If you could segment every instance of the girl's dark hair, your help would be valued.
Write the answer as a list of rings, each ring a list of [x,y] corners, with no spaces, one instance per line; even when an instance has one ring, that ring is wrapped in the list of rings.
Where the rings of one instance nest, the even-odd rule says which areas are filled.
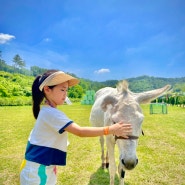
[[[37,118],[40,110],[40,106],[45,96],[44,91],[40,91],[39,88],[40,84],[49,76],[55,72],[59,71],[57,70],[49,70],[47,71],[42,75],[37,76],[34,81],[32,85],[32,98],[33,104],[32,106],[33,114],[35,118],[36,120]]]

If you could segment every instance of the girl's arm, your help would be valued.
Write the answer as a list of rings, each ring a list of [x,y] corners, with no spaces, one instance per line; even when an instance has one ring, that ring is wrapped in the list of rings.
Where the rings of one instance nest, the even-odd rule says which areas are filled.
[[[65,130],[75,135],[82,137],[93,137],[105,135],[112,134],[123,137],[128,138],[127,135],[131,134],[132,130],[132,128],[130,124],[123,124],[123,122],[120,122],[113,125],[105,127],[82,127],[75,123],[70,124],[69,126],[65,128]]]

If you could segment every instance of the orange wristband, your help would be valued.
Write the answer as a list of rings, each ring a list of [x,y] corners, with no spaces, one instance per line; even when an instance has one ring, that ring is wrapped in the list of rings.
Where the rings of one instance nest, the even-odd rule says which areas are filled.
[[[108,135],[109,133],[109,126],[108,126],[103,129],[104,135]]]

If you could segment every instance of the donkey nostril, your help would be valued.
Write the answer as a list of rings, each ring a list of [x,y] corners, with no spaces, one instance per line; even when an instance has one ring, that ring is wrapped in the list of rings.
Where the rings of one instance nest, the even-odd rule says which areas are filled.
[[[138,163],[138,159],[136,159],[136,166]]]
[[[122,159],[122,164],[125,165],[124,159]]]

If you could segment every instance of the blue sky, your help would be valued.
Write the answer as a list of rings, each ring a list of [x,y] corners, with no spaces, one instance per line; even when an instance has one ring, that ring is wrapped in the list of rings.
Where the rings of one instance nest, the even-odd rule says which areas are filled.
[[[12,64],[13,57],[17,54],[26,62],[26,68],[36,65],[42,68],[53,69],[59,69],[66,72],[75,73],[78,77],[98,81],[103,81],[112,79],[117,80],[144,75],[169,78],[170,77],[185,77],[185,0],[25,0],[0,0],[0,51],[2,51],[2,57],[8,64]]]

